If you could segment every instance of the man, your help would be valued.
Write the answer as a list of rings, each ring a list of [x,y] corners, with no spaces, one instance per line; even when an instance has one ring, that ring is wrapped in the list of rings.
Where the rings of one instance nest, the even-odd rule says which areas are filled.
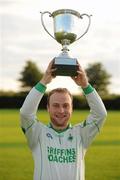
[[[34,87],[32,89],[28,95],[20,111],[21,117],[21,126],[23,130],[28,141],[29,146],[33,154],[34,161],[35,165],[34,172],[34,180],[84,180],[84,159],[85,153],[87,149],[102,126],[104,122],[106,115],[106,111],[101,99],[93,87],[89,83],[85,72],[78,62],[78,67],[77,76],[72,78],[76,84],[82,88],[89,105],[90,109],[90,113],[84,122],[81,123],[72,127],[69,122],[69,120],[72,114],[72,97],[68,90],[64,88],[59,88],[51,91],[48,97],[47,109],[49,113],[50,117],[50,122],[48,126],[44,125],[39,121],[37,121],[36,114],[40,101],[43,96],[47,86],[52,80],[54,78],[52,74],[56,69],[52,68],[53,61],[51,61],[43,77],[39,83]]]

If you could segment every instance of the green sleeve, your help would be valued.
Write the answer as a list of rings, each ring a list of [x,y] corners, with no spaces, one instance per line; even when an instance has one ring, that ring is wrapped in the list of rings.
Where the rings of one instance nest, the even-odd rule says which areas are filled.
[[[85,95],[89,94],[94,91],[94,88],[89,84],[86,88],[82,88]]]
[[[41,83],[39,82],[35,85],[35,89],[42,93],[45,93],[47,87]]]

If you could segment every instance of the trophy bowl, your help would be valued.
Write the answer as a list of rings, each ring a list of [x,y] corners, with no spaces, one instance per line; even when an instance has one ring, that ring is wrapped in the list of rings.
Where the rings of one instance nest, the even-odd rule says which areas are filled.
[[[68,40],[69,44],[73,43],[76,40],[77,36],[76,27],[78,23],[78,19],[80,16],[81,15],[77,12],[73,10],[65,9],[60,9],[62,10],[58,10],[54,12],[53,12],[51,16],[54,18],[54,34],[55,38],[59,43],[63,45],[65,42],[65,40]]]
[[[84,14],[80,14],[80,13],[74,10],[68,9],[60,9],[50,13],[49,11],[41,12],[41,21],[44,28],[47,33],[54,39],[59,43],[62,45],[62,51],[59,56],[54,58],[54,63],[53,65],[56,69],[54,75],[67,76],[76,76],[77,74],[77,59],[75,58],[71,58],[68,53],[69,49],[68,48],[69,45],[78,40],[87,33],[88,30],[90,25],[90,19],[91,15]],[[84,33],[79,37],[78,36],[78,23],[79,19],[83,19],[84,16],[87,16],[89,20],[89,22],[87,27]],[[51,35],[51,34],[47,29],[44,23],[43,15],[45,14],[49,14],[49,17],[52,17],[53,19],[54,35]]]

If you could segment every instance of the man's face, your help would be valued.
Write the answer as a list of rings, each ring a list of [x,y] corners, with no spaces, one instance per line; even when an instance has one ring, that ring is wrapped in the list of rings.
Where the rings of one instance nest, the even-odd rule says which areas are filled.
[[[69,119],[70,119],[72,112],[72,100],[68,93],[63,93],[55,92],[55,93],[51,95],[49,101],[49,105],[47,106],[49,114],[51,119],[51,123],[56,127],[59,128],[63,128],[67,127]]]

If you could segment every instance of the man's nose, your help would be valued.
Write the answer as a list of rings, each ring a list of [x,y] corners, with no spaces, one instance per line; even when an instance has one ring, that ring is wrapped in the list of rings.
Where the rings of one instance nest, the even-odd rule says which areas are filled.
[[[61,105],[59,108],[59,112],[62,112],[60,113],[64,112],[64,109]]]

